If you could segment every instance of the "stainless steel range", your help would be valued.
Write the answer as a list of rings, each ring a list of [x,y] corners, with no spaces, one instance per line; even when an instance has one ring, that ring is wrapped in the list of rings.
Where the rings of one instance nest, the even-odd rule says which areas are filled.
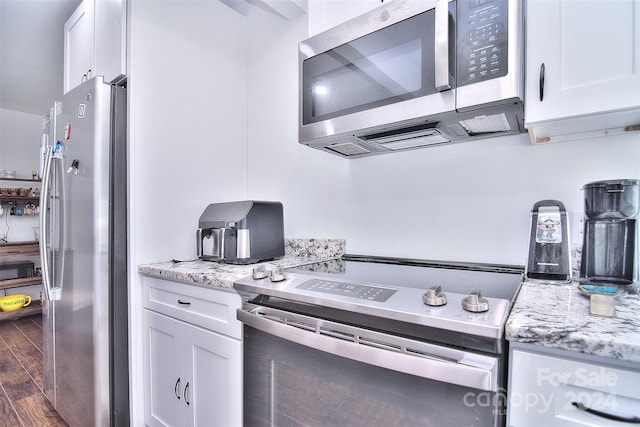
[[[506,348],[504,326],[522,279],[522,267],[424,261],[349,255],[345,257],[286,270],[255,268],[253,274],[236,282],[233,287],[244,297],[244,306],[236,315],[245,325],[244,396],[244,425],[472,425],[500,425],[504,423],[505,402]]]

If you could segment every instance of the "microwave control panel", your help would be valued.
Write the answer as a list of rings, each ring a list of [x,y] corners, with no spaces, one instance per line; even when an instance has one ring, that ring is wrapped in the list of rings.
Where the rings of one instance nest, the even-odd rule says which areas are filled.
[[[457,87],[508,75],[508,0],[459,0],[458,4],[457,53]]]

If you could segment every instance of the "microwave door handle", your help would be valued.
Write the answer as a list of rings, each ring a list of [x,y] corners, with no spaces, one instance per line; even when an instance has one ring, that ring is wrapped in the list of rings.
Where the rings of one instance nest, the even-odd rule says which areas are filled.
[[[448,0],[435,0],[435,32],[434,36],[435,70],[435,86],[437,91],[443,91],[451,89],[449,74],[449,51],[448,4]]]

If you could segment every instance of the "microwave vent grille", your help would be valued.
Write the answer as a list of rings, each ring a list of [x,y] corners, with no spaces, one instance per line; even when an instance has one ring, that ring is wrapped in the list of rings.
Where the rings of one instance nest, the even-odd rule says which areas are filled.
[[[363,147],[354,143],[348,142],[346,143],[338,143],[330,145],[325,148],[327,148],[341,154],[345,156],[351,156],[362,155],[370,153],[370,151]]]
[[[413,138],[424,136],[438,135],[440,133],[437,129],[438,122],[429,122],[411,126],[363,135],[359,136],[360,139],[367,141],[374,141],[378,143],[385,143],[404,139]]]
[[[474,135],[486,133],[504,132],[508,132],[512,130],[510,126],[507,117],[503,112],[498,114],[477,116],[473,118],[465,120],[460,120],[459,123],[465,129],[469,135]]]
[[[437,127],[440,122],[429,122],[416,125],[357,136],[362,140],[371,143],[376,143],[388,150],[401,150],[451,142]]]

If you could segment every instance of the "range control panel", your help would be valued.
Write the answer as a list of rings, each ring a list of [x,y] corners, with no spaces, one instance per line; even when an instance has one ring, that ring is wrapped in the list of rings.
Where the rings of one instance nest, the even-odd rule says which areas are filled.
[[[457,55],[457,87],[508,75],[508,0],[459,0],[458,4]]]
[[[337,282],[328,280],[316,279],[311,279],[297,286],[297,289],[307,290],[347,297],[379,302],[384,302],[396,292],[396,289],[378,287],[367,285],[362,285],[350,283]]]

